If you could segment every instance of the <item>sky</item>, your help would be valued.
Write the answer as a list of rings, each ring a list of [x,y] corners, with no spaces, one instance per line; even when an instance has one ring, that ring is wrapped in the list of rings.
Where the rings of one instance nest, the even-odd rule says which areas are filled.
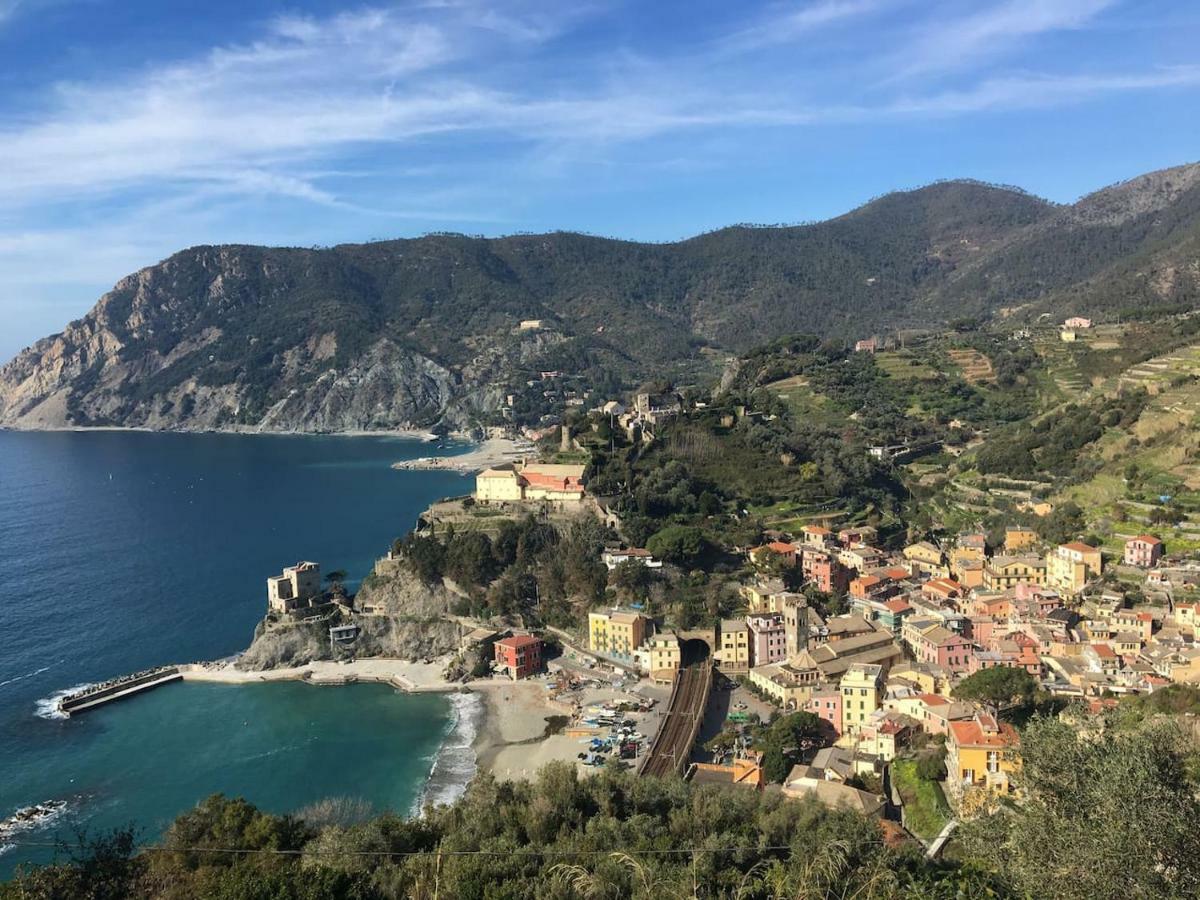
[[[450,231],[487,235],[565,229],[642,240],[674,240],[735,222],[791,223],[829,218],[886,192],[959,176],[1014,185],[1062,203],[1143,172],[1200,159],[1200,2],[1156,0],[627,0],[424,0],[351,4],[301,0],[0,0],[0,361],[85,313],[117,279],[191,245],[225,243],[313,246]]]

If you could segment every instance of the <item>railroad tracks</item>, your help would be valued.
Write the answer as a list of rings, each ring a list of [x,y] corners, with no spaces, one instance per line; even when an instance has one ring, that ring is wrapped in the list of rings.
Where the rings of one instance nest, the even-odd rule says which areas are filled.
[[[712,665],[706,660],[680,669],[676,675],[664,720],[639,770],[639,774],[661,776],[681,773],[687,765],[708,700],[712,679]]]

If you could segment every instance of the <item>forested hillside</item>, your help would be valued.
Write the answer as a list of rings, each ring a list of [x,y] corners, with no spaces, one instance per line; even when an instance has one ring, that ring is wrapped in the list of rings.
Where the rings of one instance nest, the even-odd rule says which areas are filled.
[[[714,376],[722,360],[787,332],[804,331],[841,341],[905,327],[939,327],[964,316],[988,316],[1014,308],[1025,311],[1181,307],[1196,303],[1200,167],[1190,166],[1143,177],[1062,208],[1012,189],[959,180],[888,195],[828,222],[788,227],[731,227],[673,244],[644,244],[566,233],[486,239],[452,235],[315,249],[226,246],[193,248],[121,280],[85,318],[33,346],[0,370],[0,425],[35,428],[86,425],[327,431],[478,423],[494,416],[507,393],[548,371],[572,378],[584,390],[630,386],[651,376],[694,381]],[[519,330],[519,321],[541,319],[541,328]]]

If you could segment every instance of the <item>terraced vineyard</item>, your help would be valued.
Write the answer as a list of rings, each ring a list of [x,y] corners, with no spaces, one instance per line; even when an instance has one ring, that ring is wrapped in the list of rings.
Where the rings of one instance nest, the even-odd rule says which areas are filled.
[[[953,362],[961,371],[964,379],[971,384],[990,383],[995,382],[995,372],[990,359],[984,354],[973,348],[956,348],[947,350],[947,354]]]

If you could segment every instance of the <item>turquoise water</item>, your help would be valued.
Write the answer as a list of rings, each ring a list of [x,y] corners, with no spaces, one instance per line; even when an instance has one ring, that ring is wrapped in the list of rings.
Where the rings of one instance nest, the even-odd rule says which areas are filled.
[[[289,812],[324,796],[361,795],[380,809],[411,810],[454,717],[449,701],[440,696],[405,696],[378,684],[336,688],[291,684],[244,686],[176,684],[61,721],[39,716],[38,705],[60,690],[152,665],[222,657],[245,647],[265,606],[265,577],[300,559],[315,559],[327,570],[345,568],[356,583],[393,538],[407,531],[428,502],[469,488],[461,475],[391,470],[392,461],[430,454],[429,444],[386,438],[178,435],[112,432],[27,434],[0,431],[0,821],[21,806],[52,800],[66,800],[68,808],[54,825],[21,834],[16,841],[46,842],[80,824],[100,828],[137,821],[151,840],[172,817],[215,790],[243,796],[273,812]],[[47,858],[48,850],[21,842],[0,854],[0,878],[21,860]]]

